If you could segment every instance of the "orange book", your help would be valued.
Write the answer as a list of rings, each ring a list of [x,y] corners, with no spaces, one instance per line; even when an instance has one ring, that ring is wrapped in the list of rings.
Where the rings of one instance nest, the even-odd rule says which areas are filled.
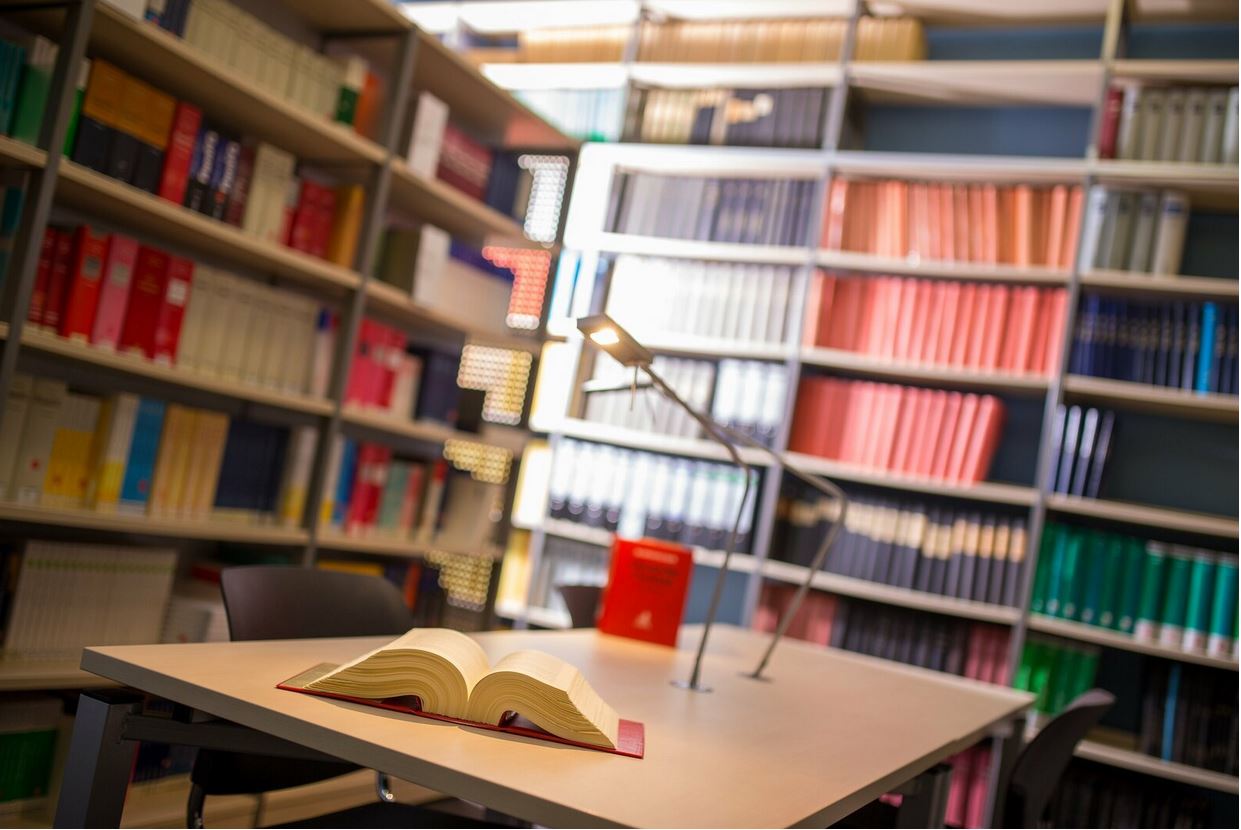
[[[1013,260],[1013,240],[1014,190],[1012,186],[997,187],[997,225],[996,229],[997,245],[997,263],[1011,264]]]
[[[1044,265],[1043,254],[1047,247],[1048,224],[1049,220],[1050,196],[1049,192],[1045,187],[1032,190],[1031,200],[1032,228],[1030,238],[1030,265]]]
[[[958,259],[955,243],[956,236],[953,191],[953,186],[942,183],[939,187],[939,218],[940,228],[939,241],[941,259],[945,261],[954,261]]]
[[[907,182],[897,180],[893,185],[892,199],[893,231],[891,242],[892,255],[905,260],[909,252],[909,186]]]
[[[953,345],[956,341],[958,331],[962,328],[960,307],[962,291],[965,286],[957,282],[949,282],[944,284],[944,301],[941,327],[937,341],[935,363],[942,365],[958,365],[953,362]]]
[[[1017,186],[1015,190],[1014,209],[1014,264],[1023,267],[1031,266],[1033,219],[1032,192],[1030,186],[1023,184]]]
[[[836,420],[839,426],[839,430],[835,440],[834,452],[830,457],[843,461],[849,461],[851,447],[855,441],[854,433],[857,429],[857,415],[858,381],[837,381],[840,385],[836,392],[835,401]]]
[[[962,480],[971,483],[982,481],[986,477],[999,441],[1003,420],[1003,408],[998,398],[987,394],[980,399],[970,442],[962,472]]]
[[[1048,370],[1044,367],[1044,363],[1051,334],[1051,315],[1053,310],[1052,289],[1039,289],[1036,303],[1035,322],[1031,344],[1031,349],[1027,365],[1029,371],[1041,374],[1046,374]]]
[[[998,364],[998,368],[1004,371],[1016,371],[1016,358],[1019,347],[1020,334],[1017,327],[1020,315],[1020,307],[1026,287],[1015,287],[1009,291],[1008,303],[1005,312],[1005,318],[1008,322],[1003,329],[1001,348]]]
[[[886,384],[867,383],[862,392],[864,416],[860,420],[861,425],[858,432],[859,442],[856,452],[856,463],[869,468],[875,468],[874,459],[877,455],[877,446],[880,435]]]
[[[865,188],[867,203],[867,209],[865,214],[868,218],[865,230],[866,246],[865,250],[869,253],[878,255],[883,252],[880,246],[880,234],[884,230],[883,195],[883,182],[867,182]]]
[[[1007,286],[996,285],[992,287],[990,298],[984,312],[985,317],[984,334],[980,364],[985,370],[994,371],[999,367],[1001,343],[1006,328],[1011,325],[1011,318],[1007,317],[1007,313],[1011,291]]]
[[[924,196],[925,184],[913,182],[908,184],[908,253],[916,255],[924,255],[925,214],[924,216],[925,200]]]
[[[967,202],[967,211],[969,226],[969,259],[973,262],[985,262],[985,224],[982,188],[978,185],[971,185],[966,188]]]
[[[825,457],[836,459],[840,458],[843,438],[843,431],[847,398],[847,384],[837,379],[828,379],[822,384],[821,395],[825,417],[824,427],[817,450]]]
[[[917,446],[913,473],[922,477],[931,477],[934,467],[938,443],[943,429],[945,410],[947,406],[949,393],[942,390],[930,390],[930,398],[925,415],[924,422],[919,429],[916,438]]]
[[[1051,268],[1059,267],[1061,259],[1061,251],[1064,246],[1065,226],[1068,207],[1068,188],[1063,184],[1052,187],[1048,200],[1048,213],[1046,246],[1043,252],[1043,264]]]
[[[856,351],[866,354],[877,354],[877,345],[882,334],[882,317],[888,277],[872,277],[863,281],[862,298],[857,317],[857,330],[855,334]]]
[[[837,290],[837,299],[834,304],[833,325],[829,333],[829,342],[833,347],[861,352],[864,348],[864,336],[869,314],[870,294],[873,288],[871,280],[854,277],[843,278]]]
[[[968,448],[977,414],[980,399],[978,395],[971,393],[963,395],[958,416],[959,426],[954,437],[943,477],[951,481],[961,481]]]
[[[894,356],[897,334],[902,299],[903,279],[896,277],[885,277],[882,291],[878,332],[872,336],[873,354],[889,360]]]
[[[939,185],[929,183],[924,185],[925,191],[925,197],[924,220],[926,224],[924,246],[919,253],[923,259],[936,260],[942,259],[940,248],[940,238],[941,234],[940,221],[940,200]]]
[[[998,193],[997,186],[993,184],[984,184],[982,188],[982,237],[983,241],[981,261],[989,263],[998,263]]]
[[[929,476],[941,479],[946,478],[948,464],[956,433],[963,430],[968,432],[968,424],[962,425],[959,420],[963,394],[954,391],[946,393],[946,398],[935,444],[935,450]]]
[[[925,281],[928,287],[927,316],[925,328],[919,342],[918,357],[921,362],[931,364],[938,362],[938,347],[944,322],[945,302],[947,283],[940,281]]]
[[[913,314],[910,326],[910,345],[904,359],[913,362],[926,362],[925,354],[928,342],[928,333],[932,290],[934,284],[928,280],[916,280],[914,288]]]
[[[900,472],[909,472],[914,454],[914,440],[918,427],[922,423],[925,409],[923,390],[911,387],[899,387],[901,402],[900,414],[889,462],[888,469]]]
[[[798,387],[789,437],[788,450],[795,452],[814,454],[816,422],[816,414],[814,410],[814,402],[816,386],[823,381],[818,378],[806,376],[801,378]]]
[[[1043,373],[1051,375],[1059,372],[1066,314],[1067,296],[1066,288],[1048,289],[1048,318],[1047,322],[1048,338],[1045,350],[1040,361]]]
[[[858,183],[845,180],[841,180],[845,191],[841,197],[842,213],[841,236],[841,246],[842,250],[857,251],[862,250],[856,229],[859,223],[856,217],[864,208]]]
[[[347,268],[353,268],[364,211],[365,191],[360,185],[348,185],[336,189],[336,208],[327,250],[327,260]]]
[[[829,189],[823,236],[823,247],[828,250],[841,250],[844,239],[845,214],[848,192],[848,182],[843,179],[832,179]]]
[[[963,308],[968,315],[966,327],[966,344],[962,365],[975,368],[981,365],[982,350],[988,324],[986,314],[989,307],[993,286],[986,284],[976,286],[969,305]]]
[[[1077,230],[1081,224],[1083,205],[1083,189],[1079,186],[1074,186],[1069,190],[1068,205],[1059,264],[1062,269],[1071,269],[1077,255],[1078,235]]]
[[[818,341],[821,331],[827,331],[820,328],[820,317],[822,313],[822,302],[824,282],[829,278],[821,271],[816,271],[810,275],[807,288],[801,335],[801,342],[804,347],[813,347],[819,345]]]

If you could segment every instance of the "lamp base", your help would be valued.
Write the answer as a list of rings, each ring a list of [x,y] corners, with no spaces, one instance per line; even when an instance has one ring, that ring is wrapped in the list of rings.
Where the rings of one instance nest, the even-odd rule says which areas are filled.
[[[748,679],[755,680],[761,682],[768,683],[772,682],[770,678],[764,676],[760,673],[756,672],[741,672],[740,675]]]
[[[709,687],[698,685],[694,685],[686,681],[674,680],[669,683],[675,687],[701,693],[709,693],[714,691]]]

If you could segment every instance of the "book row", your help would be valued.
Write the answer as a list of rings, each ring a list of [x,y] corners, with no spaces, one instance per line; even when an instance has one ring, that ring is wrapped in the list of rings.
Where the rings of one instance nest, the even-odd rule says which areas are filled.
[[[1223,821],[1213,816],[1212,799],[1203,790],[1146,776],[1135,776],[1126,770],[1073,760],[1051,796],[1046,817],[1049,826],[1061,827],[1120,828],[1148,827],[1208,828],[1221,826]]]
[[[817,182],[810,179],[729,179],[686,176],[669,176],[634,172],[617,174],[614,179],[607,209],[606,229],[614,232],[670,238],[733,243],[793,246],[806,244],[808,231],[804,217],[809,214]]]
[[[211,376],[294,393],[325,396],[333,351],[335,323],[333,313],[310,298],[293,291],[278,289],[172,254],[119,233],[107,234],[82,225],[71,228],[48,227],[45,231],[27,317],[30,326],[102,349],[137,355],[163,365],[189,369]]]
[[[69,392],[64,382],[18,374],[11,385],[0,435],[0,488],[8,500],[24,504],[193,519],[220,518],[254,522],[278,517],[287,524],[300,523],[317,435],[313,427],[282,428],[129,394],[100,397]]]
[[[806,375],[800,380],[788,449],[869,468],[958,483],[977,483],[986,478],[1000,438],[1005,412],[1002,400],[993,396]]]
[[[830,91],[822,88],[807,87],[782,89],[705,89],[695,90],[636,88],[629,95],[624,125],[624,141],[695,145],[749,146],[793,148],[817,148],[822,146],[824,125]]]
[[[836,178],[829,185],[821,244],[824,249],[856,252],[886,257],[1069,269],[1074,259],[1083,196],[1080,186],[1050,186],[947,183],[900,180],[860,180]]]
[[[1038,712],[1050,715],[1059,713],[1078,696],[1094,687],[1100,658],[1100,650],[1097,646],[1044,637],[1032,633],[1026,639],[1012,684],[1014,688],[1030,692],[1036,696],[1033,708]]]
[[[1100,185],[1091,187],[1086,212],[1080,263],[1082,269],[1105,269],[1171,275],[1180,273],[1190,212],[1190,203],[1186,194],[1175,190],[1121,189]]]
[[[1100,158],[1236,165],[1238,158],[1238,88],[1224,87],[1145,86],[1139,83],[1130,82],[1111,85],[1108,92],[1100,128],[1098,146]]]
[[[111,545],[91,545],[30,541],[19,551],[4,554],[5,574],[11,570],[16,576],[15,584],[4,585],[8,608],[7,623],[0,608],[0,623],[4,623],[4,651],[51,654],[68,652],[86,645],[105,644],[119,645],[158,642],[163,630],[164,616],[173,585],[177,559],[176,550]]]
[[[1095,376],[1205,393],[1237,394],[1238,305],[1212,302],[1153,302],[1109,298],[1087,293],[1082,299],[1075,330],[1068,370],[1073,374]]]
[[[744,506],[745,474],[733,465],[674,457],[566,439],[556,444],[548,490],[549,517],[613,531],[625,538],[648,537],[711,549],[723,549],[740,510],[742,515],[736,551],[749,550],[759,483],[755,473]]]
[[[696,410],[710,412],[713,420],[771,446],[782,419],[786,397],[787,377],[782,364],[727,359],[717,362],[670,358],[657,355],[651,368]],[[585,416],[588,420],[684,438],[707,438],[699,424],[679,406],[653,390],[647,391],[642,400],[631,406],[631,393],[627,386],[629,378],[623,366],[609,359],[600,358],[596,360],[593,381],[614,386],[614,390],[592,392],[587,399]]]
[[[686,335],[691,337],[754,344],[784,344],[789,336],[788,310],[796,295],[796,275],[793,267],[654,258],[627,254],[616,256],[607,295],[606,312],[640,339],[658,339],[660,335]]]
[[[36,695],[6,695],[0,702],[0,766],[0,782],[5,782],[0,794],[0,806],[47,795],[49,788],[62,719],[63,702],[59,697]]]
[[[201,109],[187,101],[178,101],[103,60],[91,61],[80,112],[73,130],[71,160],[107,176],[236,227],[263,240],[288,246],[345,267],[352,267],[366,194],[360,185],[333,187],[295,174],[296,160],[292,155],[265,142],[240,139],[205,119]]]
[[[1018,606],[1027,552],[1026,520],[945,505],[928,505],[915,501],[864,496],[851,496],[845,520],[822,567],[828,572],[921,592],[1013,607]],[[839,503],[800,483],[787,479],[777,510],[777,522],[772,544],[772,558],[808,567],[832,525],[839,521]]]
[[[803,345],[840,349],[875,357],[882,361],[958,367],[994,372],[1051,375],[1058,371],[1067,295],[1065,289],[879,276],[852,276],[818,273],[811,277],[803,334]]]
[[[380,81],[362,58],[355,56],[326,56],[272,28],[239,6],[225,0],[148,0],[145,18],[178,37],[271,95],[328,119],[351,126],[361,135],[374,136],[378,115],[383,105]]]
[[[698,20],[642,21],[638,35],[637,61],[688,63],[756,63],[831,62],[839,59],[847,33],[848,21],[843,18],[704,21]],[[518,34],[519,47],[512,59],[530,63],[621,62],[632,28],[626,25],[527,29]],[[859,19],[853,56],[855,60],[919,60],[925,57],[926,45],[921,23],[913,18],[864,16]]]
[[[495,518],[501,508],[501,486],[482,481],[454,468],[442,459],[429,463],[395,457],[390,447],[338,436],[329,457],[321,506],[324,525],[347,535],[433,543],[465,551],[481,551],[495,531]]]
[[[1031,612],[1107,628],[1132,636],[1136,641],[1223,659],[1236,656],[1237,594],[1237,556],[1050,522],[1044,531],[1031,599]]]
[[[624,88],[588,89],[514,90],[513,95],[542,117],[564,132],[582,141],[614,142],[621,141],[626,93]]]
[[[1113,436],[1116,425],[1115,412],[1092,407],[1084,408],[1077,405],[1067,406],[1059,404],[1055,413],[1050,437],[1053,462],[1049,468],[1048,488],[1051,492],[1088,498],[1099,498],[1103,487],[1105,474],[1114,440]]]
[[[1007,654],[1009,634],[1005,628],[887,606],[811,591],[806,596],[797,616],[805,615],[806,625],[799,630],[812,642],[1000,685],[1007,685]],[[773,631],[796,587],[768,582],[764,583],[752,626],[758,630]]]
[[[1238,770],[1238,727],[1237,686],[1234,674],[1229,682],[1221,682],[1216,670],[1176,663],[1162,663],[1145,672],[1141,714],[1138,724],[1138,748],[1140,752],[1170,762],[1236,775]]]

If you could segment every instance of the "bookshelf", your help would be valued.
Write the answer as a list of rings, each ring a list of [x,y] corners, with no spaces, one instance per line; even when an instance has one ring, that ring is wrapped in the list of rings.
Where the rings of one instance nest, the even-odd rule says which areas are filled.
[[[65,379],[77,390],[133,393],[313,433],[308,495],[298,518],[154,515],[0,501],[0,526],[7,537],[178,548],[184,577],[201,558],[314,565],[325,558],[405,569],[413,559],[440,567],[445,560],[465,561],[483,601],[460,624],[490,626],[500,540],[510,529],[504,518],[486,542],[347,535],[322,520],[320,499],[330,472],[329,453],[341,435],[361,436],[416,457],[472,470],[510,491],[527,433],[523,407],[514,426],[487,425],[477,432],[346,404],[348,374],[364,316],[381,320],[418,345],[455,355],[480,346],[537,355],[542,336],[459,310],[415,302],[409,294],[372,278],[386,224],[415,221],[433,224],[472,246],[538,250],[554,257],[557,247],[528,239],[520,222],[434,177],[415,172],[406,162],[404,148],[415,89],[431,91],[448,105],[453,121],[495,150],[566,157],[570,172],[580,143],[559,131],[423,31],[386,0],[340,3],[274,0],[243,7],[317,51],[334,49],[363,57],[384,81],[376,104],[387,117],[367,136],[259,85],[188,41],[103,1],[64,4],[0,3],[0,18],[9,29],[47,37],[60,48],[38,146],[0,136],[0,168],[28,172],[20,231],[9,256],[0,329],[0,399],[7,399],[17,372]],[[338,316],[326,394],[293,391],[87,345],[26,323],[44,231],[51,223],[82,222],[232,273],[246,283],[320,302]],[[343,265],[265,239],[76,163],[62,152],[78,72],[86,56],[107,61],[168,95],[199,107],[216,127],[283,149],[327,181],[365,186],[355,254]],[[0,695],[20,691],[69,691],[109,685],[77,668],[77,658],[50,654],[0,655]],[[158,812],[126,816],[127,826],[164,826],[184,814],[185,778],[170,796],[161,781]],[[344,794],[329,788],[310,797],[325,799],[321,812],[374,799],[372,777]],[[21,810],[23,826],[45,826],[51,817],[45,804]],[[295,805],[284,804],[279,815],[267,808],[271,821],[302,818]],[[148,784],[130,793],[132,803],[144,802]],[[256,821],[253,810],[237,822]]]
[[[1050,423],[1058,405],[1080,403],[1169,420],[1177,431],[1236,424],[1237,396],[1191,392],[1074,374],[1067,368],[1081,292],[1151,301],[1236,301],[1238,280],[1232,276],[1166,276],[1099,268],[1023,266],[891,257],[818,247],[822,195],[832,178],[895,178],[944,182],[1172,188],[1186,192],[1194,212],[1236,214],[1238,169],[1222,164],[1124,161],[1098,158],[1097,140],[1108,87],[1115,80],[1193,84],[1236,84],[1237,60],[1147,58],[1125,51],[1131,27],[1223,21],[1235,26],[1236,9],[1221,3],[1110,2],[988,3],[977,0],[895,0],[845,5],[837,14],[909,14],[933,26],[1048,29],[1098,26],[1089,56],[1054,47],[1048,59],[1012,59],[1000,54],[896,63],[852,60],[850,43],[832,64],[675,64],[681,79],[667,78],[665,64],[645,63],[632,46],[622,62],[605,64],[489,63],[482,71],[512,90],[617,89],[632,102],[637,88],[769,88],[806,83],[834,90],[824,117],[825,141],[813,154],[813,175],[820,189],[807,221],[812,241],[804,246],[753,245],[615,233],[602,219],[612,175],[634,171],[744,177],[791,175],[805,150],[624,143],[583,147],[565,247],[603,258],[624,255],[782,266],[955,282],[1063,288],[1067,295],[1064,349],[1047,376],[933,367],[821,347],[790,346],[792,353],[754,351],[740,341],[693,350],[673,335],[636,335],[659,356],[759,358],[783,366],[791,390],[808,369],[845,377],[997,394],[1032,405],[1037,415],[1018,428],[1036,455],[1025,480],[984,481],[973,485],[952,484],[795,453],[788,460],[806,471],[898,498],[948,498],[1025,517],[1030,540],[1017,609],[900,589],[822,571],[812,578],[815,591],[1010,627],[1006,658],[1015,670],[1028,631],[1169,661],[1234,673],[1237,661],[1165,647],[1147,647],[1115,632],[1030,613],[1028,596],[1044,522],[1056,519],[1234,552],[1238,530],[1235,518],[1107,498],[1083,499],[1050,492]],[[1084,139],[1079,152],[1069,153],[1049,140],[1010,154],[942,146],[863,149],[867,141],[848,130],[850,108],[908,106],[953,117],[969,108],[1016,107],[1072,109]],[[590,374],[567,317],[548,320],[576,370],[565,418],[550,417],[535,424],[554,447],[563,438],[650,449],[686,458],[702,458],[696,443],[583,422],[579,383]],[[806,569],[773,559],[771,534],[777,522],[780,466],[768,467],[756,517],[753,555],[735,558],[733,569],[746,588],[739,615],[752,620],[764,582],[798,583]],[[1092,741],[1081,755],[1097,762],[1226,793],[1236,793],[1236,777],[1111,749]],[[610,537],[589,528],[549,521],[533,525],[527,568],[534,574],[548,539],[606,545]],[[456,6],[463,29],[484,35],[542,25],[512,18],[491,20],[486,4]],[[532,605],[529,596],[504,600],[505,616],[537,625],[556,611]],[[805,300],[795,300],[785,343],[800,343],[797,316]],[[609,287],[606,276],[596,286],[591,312],[604,308]],[[787,447],[791,400],[777,448]],[[636,27],[643,3],[620,23]],[[737,10],[720,3],[717,15],[725,19]],[[801,13],[818,18],[834,12],[820,9]],[[1220,454],[1228,462],[1235,443]],[[581,76],[559,81],[581,67]],[[1081,224],[1067,231],[1080,237]]]

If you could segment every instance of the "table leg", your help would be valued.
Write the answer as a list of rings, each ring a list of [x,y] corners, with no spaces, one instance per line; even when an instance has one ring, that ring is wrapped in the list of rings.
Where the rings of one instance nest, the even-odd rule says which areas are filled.
[[[900,828],[940,828],[944,826],[945,812],[952,772],[952,767],[946,764],[938,764],[915,778],[910,783],[907,789],[902,789],[902,805],[898,808],[896,826]]]
[[[131,693],[101,691],[81,693],[54,822],[57,828],[119,827],[137,742],[125,740],[122,735],[126,717],[140,711],[141,699]]]
[[[998,759],[992,764],[991,793],[992,800],[987,814],[989,818],[988,827],[1006,827],[1004,814],[1007,786],[1015,761],[1024,747],[1025,737],[1026,717],[1024,713],[1007,724],[1007,733],[998,735],[993,742],[993,747],[998,745]]]

